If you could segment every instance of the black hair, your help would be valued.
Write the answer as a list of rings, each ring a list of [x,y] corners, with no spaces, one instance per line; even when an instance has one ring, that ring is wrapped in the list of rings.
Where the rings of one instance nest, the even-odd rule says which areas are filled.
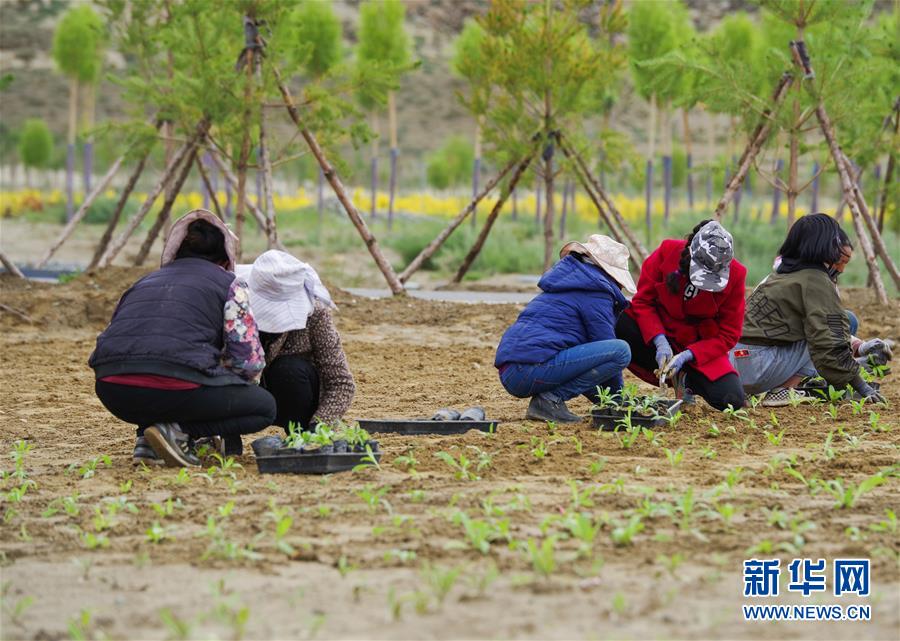
[[[838,222],[823,212],[804,216],[797,220],[788,232],[787,236],[779,250],[782,259],[792,260],[804,263],[817,264],[830,264],[840,262],[843,247],[853,247],[849,237],[841,228]]]
[[[713,220],[705,219],[698,223],[689,234],[685,235],[686,244],[682,252],[679,262],[679,269],[667,275],[666,280],[666,285],[670,293],[677,295],[681,276],[689,277],[690,262],[691,258],[690,249],[692,239],[701,228]]]
[[[187,233],[176,254],[174,259],[187,258],[200,258],[218,264],[227,263],[229,259],[225,247],[225,239],[223,233],[212,224],[204,220],[195,220],[188,225]]]

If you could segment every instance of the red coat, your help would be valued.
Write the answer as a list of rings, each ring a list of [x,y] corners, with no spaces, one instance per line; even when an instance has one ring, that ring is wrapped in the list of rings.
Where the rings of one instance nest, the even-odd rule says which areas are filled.
[[[677,294],[672,294],[665,283],[667,275],[678,270],[681,254],[686,242],[682,240],[664,240],[642,265],[636,293],[626,313],[636,320],[645,343],[649,344],[657,334],[665,334],[676,353],[689,348],[696,358],[690,364],[712,381],[734,371],[727,356],[741,336],[745,305],[745,290],[746,268],[735,259],[731,264],[728,284],[722,292],[715,293],[699,290],[694,297],[685,300],[683,293],[689,280],[682,275]],[[638,367],[630,366],[633,372],[648,382],[656,383],[651,374]]]

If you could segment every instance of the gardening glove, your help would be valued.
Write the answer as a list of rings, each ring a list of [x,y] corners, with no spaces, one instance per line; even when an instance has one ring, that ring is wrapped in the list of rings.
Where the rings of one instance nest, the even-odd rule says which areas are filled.
[[[655,359],[658,365],[660,372],[664,371],[668,362],[673,356],[673,352],[672,348],[664,334],[659,334],[653,338],[653,342],[656,348],[656,352]]]
[[[673,357],[666,366],[663,372],[668,379],[673,379],[683,367],[686,363],[693,361],[695,357],[692,351],[688,349],[681,352]]]
[[[859,345],[857,353],[862,357],[867,357],[877,365],[883,365],[892,359],[892,347],[891,342],[880,338],[876,338],[864,341]]]
[[[882,394],[860,378],[856,378],[850,383],[853,388],[866,403],[886,403],[886,400]]]

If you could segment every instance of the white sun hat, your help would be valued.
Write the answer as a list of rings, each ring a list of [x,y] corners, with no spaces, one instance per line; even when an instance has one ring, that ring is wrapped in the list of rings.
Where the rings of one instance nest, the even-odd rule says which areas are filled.
[[[246,280],[250,295],[250,308],[260,332],[281,333],[305,328],[317,300],[332,308],[336,308],[329,293],[314,268],[285,252],[277,250],[269,250],[260,255],[252,265],[237,265],[235,271],[237,276]]]
[[[593,263],[601,268],[613,279],[627,291],[631,294],[637,293],[636,286],[628,268],[629,252],[626,246],[606,236],[598,234],[592,234],[586,243],[572,241],[565,244],[560,251],[560,258],[564,258],[568,254],[573,252],[585,256]]]

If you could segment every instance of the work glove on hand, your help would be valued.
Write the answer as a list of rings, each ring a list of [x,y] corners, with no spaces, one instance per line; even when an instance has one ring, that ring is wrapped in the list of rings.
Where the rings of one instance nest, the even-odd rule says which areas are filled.
[[[683,367],[686,364],[694,360],[695,357],[692,351],[688,349],[683,351],[676,355],[669,361],[664,370],[665,378],[674,378]]]
[[[665,369],[666,365],[673,356],[673,352],[672,348],[664,334],[659,334],[653,338],[653,342],[656,348],[656,352],[655,359],[661,372]]]
[[[860,378],[859,378],[850,383],[851,385],[856,392],[864,399],[866,403],[886,403],[886,399],[882,394]]]
[[[857,352],[860,357],[867,357],[877,365],[883,365],[892,359],[892,346],[890,342],[880,338],[876,338],[864,341],[859,346]]]

